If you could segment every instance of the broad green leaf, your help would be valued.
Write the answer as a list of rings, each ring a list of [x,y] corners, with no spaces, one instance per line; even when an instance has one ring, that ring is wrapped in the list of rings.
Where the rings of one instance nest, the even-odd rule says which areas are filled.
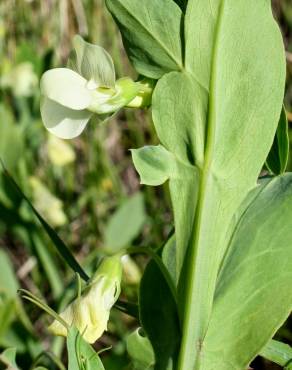
[[[207,100],[208,96],[206,90],[200,87],[192,76],[186,73],[173,72],[166,75],[159,80],[154,91],[152,102],[153,108],[153,119],[156,131],[161,142],[167,150],[168,150],[178,159],[186,164],[201,166],[204,160],[206,115],[207,115]]]
[[[133,362],[135,370],[141,370],[152,369],[155,362],[154,352],[149,339],[141,334],[141,328],[138,328],[132,333],[128,336],[126,340],[127,344],[127,351]]]
[[[142,148],[138,149],[133,149],[131,150],[133,162],[137,171],[140,176],[140,180],[141,184],[156,186],[162,184],[170,178],[174,178],[178,176],[177,171],[178,173],[177,165],[176,161],[172,153],[167,151],[163,146],[159,145],[157,146],[146,146]]]
[[[125,48],[130,59],[138,73],[151,78],[158,78],[169,71],[182,69],[181,25],[183,17],[183,13],[177,4],[172,0],[149,0],[145,1],[135,0],[106,0],[107,7],[113,16],[119,27],[121,32]]]
[[[268,343],[261,351],[259,354],[266,359],[284,367],[284,370],[288,370],[292,369],[292,348],[288,345],[284,343],[274,340],[272,340],[268,342]]]
[[[284,173],[286,169],[289,157],[289,147],[288,122],[285,110],[285,108],[283,107],[277,130],[272,147],[269,153],[268,157],[266,161],[266,166],[268,167],[269,171],[276,175]]]
[[[68,370],[104,370],[102,363],[98,355],[95,351],[91,345],[84,341],[78,330],[75,327],[71,327],[68,332],[67,340],[68,362]]]
[[[202,369],[207,370],[219,369],[226,370],[244,370],[254,358],[270,340],[289,315],[292,308],[292,287],[291,283],[292,275],[292,230],[291,226],[292,210],[292,174],[287,174],[262,185],[259,192],[240,218],[235,229],[218,279],[213,309],[205,339],[201,344],[201,351]]]
[[[143,328],[151,342],[155,355],[155,370],[174,370],[176,361],[176,356],[180,338],[180,334],[178,314],[175,302],[171,291],[161,271],[155,261],[151,261],[146,268],[140,284],[139,300],[140,306],[140,318]]]
[[[207,107],[207,95],[205,90],[201,88],[191,76],[185,73],[172,72],[159,80],[155,89],[152,102],[153,106],[153,120],[159,138],[164,147],[173,154],[178,163],[182,163],[179,167],[179,176],[175,176],[170,182],[170,189],[175,218],[176,240],[176,263],[177,279],[179,279],[184,257],[189,243],[189,239],[192,233],[199,181],[199,171],[194,165],[201,167],[204,159],[204,146],[205,126]]]
[[[184,257],[192,230],[194,217],[195,208],[197,197],[196,193],[198,181],[198,173],[197,168],[189,165],[185,166],[182,162],[178,161],[172,153],[166,150],[162,145],[156,146],[146,147],[132,151],[132,156],[135,167],[139,174],[142,184],[153,185],[153,186],[160,185],[167,180],[171,180],[169,184],[175,218],[175,224],[177,239],[177,243],[175,243],[173,251],[176,254],[172,260],[172,267],[175,271],[175,284],[177,284],[180,276],[180,270],[182,266]]]
[[[14,348],[9,348],[0,354],[0,361],[8,367],[8,369],[15,370],[19,370],[19,369],[16,363],[16,349]]]
[[[76,137],[80,135],[83,131],[92,115],[92,113],[86,110],[74,110],[67,108],[60,104],[46,97],[42,97],[40,109],[43,122],[48,131],[53,134],[60,138],[65,139],[71,139]]]
[[[216,40],[218,37],[220,16],[219,11],[221,6],[223,7],[226,1],[216,0],[208,2],[201,0],[189,0],[187,6],[185,18],[185,67],[187,71],[194,75],[200,84],[209,90],[215,46]]]
[[[176,255],[175,259],[176,265],[175,269],[176,271],[176,286],[182,278],[183,271],[182,270],[185,259],[187,255],[187,251],[192,235],[195,215],[198,197],[199,171],[194,167],[193,169],[189,169],[185,176],[182,175],[179,179],[175,179],[170,181],[169,185],[175,222],[175,233],[176,243],[175,241]],[[179,299],[180,308],[184,307],[183,301]]]
[[[198,359],[200,346],[193,343],[201,343],[206,333],[210,317],[219,265],[227,245],[228,230],[232,216],[248,193],[254,186],[272,145],[280,115],[283,99],[285,79],[285,61],[282,37],[272,15],[270,2],[265,0],[254,1],[250,0],[216,0],[209,2],[202,0],[189,0],[186,12],[185,33],[186,46],[185,63],[187,72],[192,75],[203,88],[193,93],[201,95],[203,91],[208,92],[206,122],[205,153],[203,167],[197,164],[200,169],[199,197],[194,224],[193,239],[189,250],[187,272],[188,279],[182,281],[183,288],[186,284],[188,293],[184,302],[185,315],[180,366],[185,369],[193,369]],[[157,100],[164,101],[164,110],[171,110],[173,105],[165,99],[161,89]],[[199,101],[206,101],[205,96],[201,96]]]
[[[3,167],[4,171],[3,174],[13,189],[19,194],[22,199],[29,207],[33,213],[37,218],[41,224],[44,230],[52,242],[58,252],[64,260],[71,268],[74,272],[77,272],[86,282],[89,278],[85,272],[65,244],[54,230],[43,218],[33,206],[29,200],[19,187],[7,170]]]
[[[124,202],[116,211],[111,217],[106,227],[105,232],[105,245],[106,249],[110,251],[115,252],[130,245],[136,236],[137,237],[143,226],[146,220],[146,217],[143,194],[138,192],[133,196]]]
[[[113,62],[111,57],[102,47],[85,42],[79,35],[76,35],[73,40],[73,44],[75,49],[75,53],[71,57],[69,64],[74,67],[79,74],[89,81],[93,81],[97,86],[110,87],[115,87],[115,70]]]

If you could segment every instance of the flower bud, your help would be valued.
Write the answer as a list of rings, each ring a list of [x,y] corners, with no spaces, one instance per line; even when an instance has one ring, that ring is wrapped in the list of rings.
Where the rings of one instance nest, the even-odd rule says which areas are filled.
[[[141,279],[141,272],[138,266],[134,260],[128,255],[124,255],[121,260],[122,261],[123,271],[123,281],[128,284],[132,284],[134,285],[139,284],[139,283]]]
[[[70,326],[74,325],[80,332],[85,340],[90,343],[94,343],[103,333],[106,330],[111,308],[117,300],[120,293],[120,286],[122,274],[122,266],[119,256],[105,258],[100,265],[81,296],[76,298],[60,315],[63,320]],[[55,320],[49,327],[49,331],[56,335],[67,336],[67,329],[59,321]]]

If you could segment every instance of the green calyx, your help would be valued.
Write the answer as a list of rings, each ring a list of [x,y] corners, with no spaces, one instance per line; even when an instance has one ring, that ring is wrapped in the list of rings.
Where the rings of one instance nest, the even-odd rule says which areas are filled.
[[[131,78],[125,77],[117,80],[114,88],[99,87],[91,92],[92,94],[92,101],[88,109],[90,111],[94,113],[100,114],[104,114],[113,113],[125,106],[136,97],[139,92],[140,88],[139,83],[134,82]]]
[[[145,78],[141,80],[136,82],[139,86],[139,90],[138,94],[134,97],[134,99],[130,101],[127,105],[127,107],[132,108],[143,108],[148,107],[151,105],[153,92],[156,82],[157,81],[149,78]]]
[[[100,278],[104,278],[108,281],[116,281],[120,282],[122,277],[122,270],[121,255],[114,255],[116,256],[106,257],[104,258],[98,267],[96,271],[92,277],[89,282],[89,285],[95,284]]]

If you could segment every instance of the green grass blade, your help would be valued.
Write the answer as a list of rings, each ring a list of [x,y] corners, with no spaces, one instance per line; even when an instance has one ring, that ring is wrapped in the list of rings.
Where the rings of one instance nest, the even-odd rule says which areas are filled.
[[[259,355],[279,365],[284,367],[285,370],[289,370],[292,369],[292,348],[288,345],[284,343],[275,340],[271,340],[261,351]]]
[[[30,201],[27,197],[22,191],[18,185],[10,174],[5,167],[2,161],[1,162],[4,171],[2,172],[11,185],[17,192],[21,197],[27,204],[33,212],[40,222],[48,236],[51,240],[59,253],[66,263],[86,281],[90,280],[88,276],[65,244],[62,240],[54,230],[43,218],[34,207]]]

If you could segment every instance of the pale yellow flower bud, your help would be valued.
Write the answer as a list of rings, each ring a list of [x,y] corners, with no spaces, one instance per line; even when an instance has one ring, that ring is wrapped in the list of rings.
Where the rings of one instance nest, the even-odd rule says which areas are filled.
[[[110,312],[120,293],[120,286],[122,274],[122,269],[120,256],[115,256],[104,259],[82,295],[74,300],[60,315],[61,317],[69,326],[74,325],[80,332],[85,340],[90,343],[94,343],[99,338],[107,328]],[[49,331],[56,335],[67,336],[67,329],[59,321],[55,320],[49,327]]]

